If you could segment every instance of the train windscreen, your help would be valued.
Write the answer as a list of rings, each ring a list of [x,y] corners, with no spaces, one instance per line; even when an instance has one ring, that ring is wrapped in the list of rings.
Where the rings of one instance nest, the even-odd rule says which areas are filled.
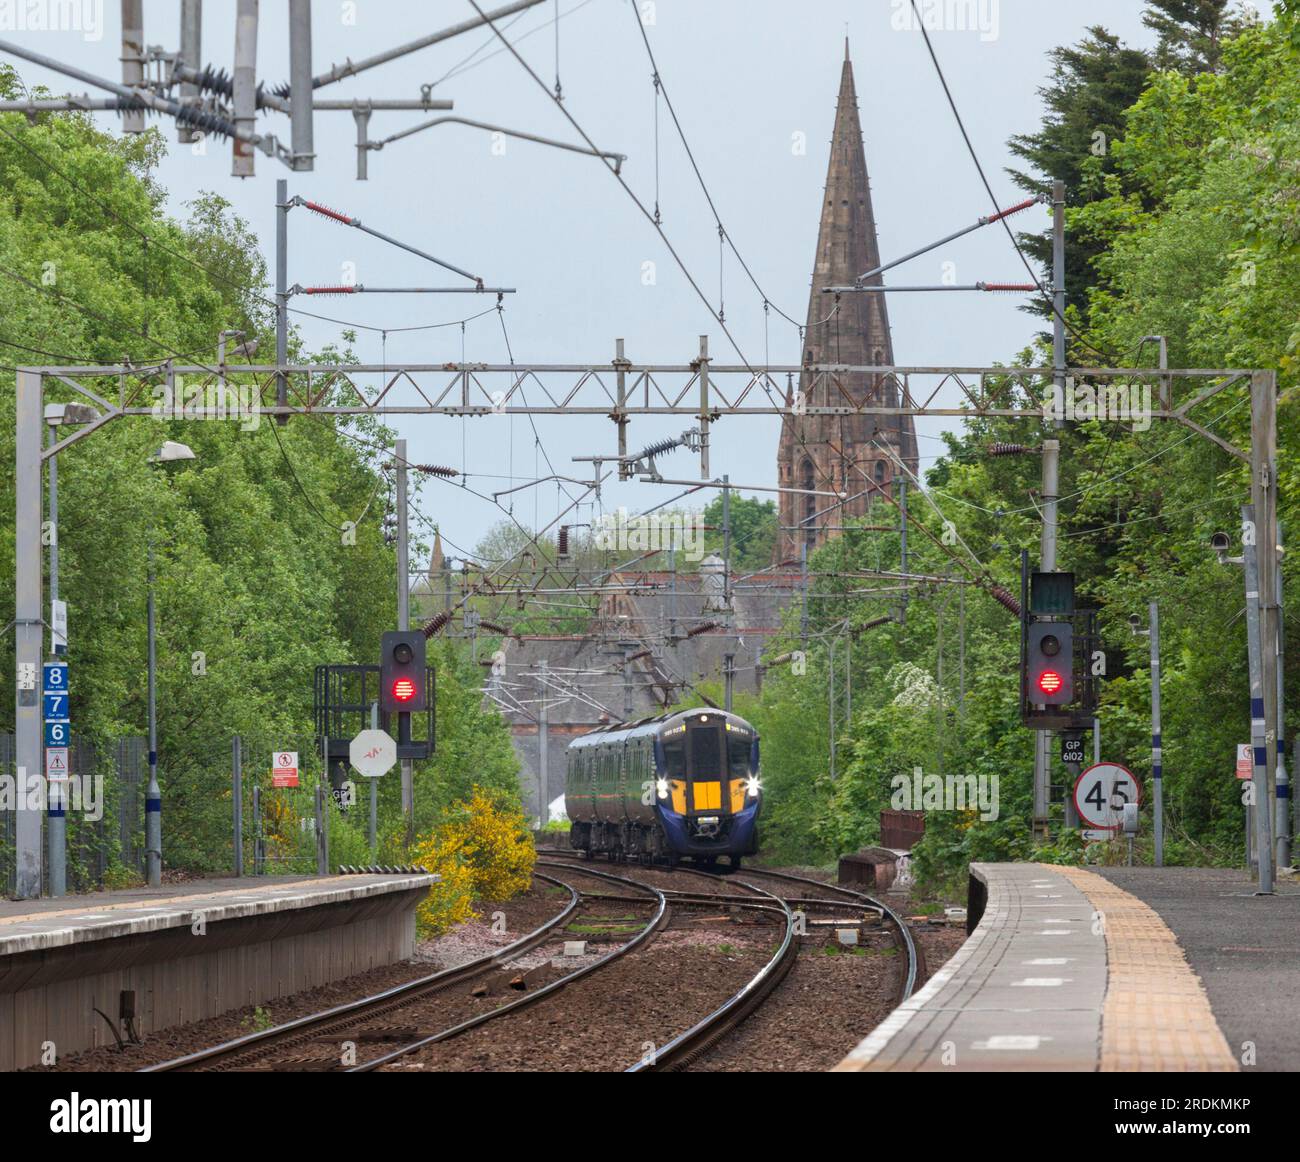
[[[722,775],[722,760],[720,742],[721,732],[716,728],[695,728],[688,732],[691,751],[691,769],[690,773],[692,780],[719,779]]]

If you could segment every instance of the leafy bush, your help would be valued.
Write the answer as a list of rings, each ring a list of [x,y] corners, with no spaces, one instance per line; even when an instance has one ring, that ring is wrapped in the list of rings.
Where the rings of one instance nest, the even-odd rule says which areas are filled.
[[[417,909],[417,923],[422,935],[434,935],[476,915],[472,905],[479,900],[503,901],[529,888],[536,851],[533,838],[518,802],[505,795],[474,786],[468,799],[453,802],[443,823],[419,842],[413,850],[415,861],[442,878]]]

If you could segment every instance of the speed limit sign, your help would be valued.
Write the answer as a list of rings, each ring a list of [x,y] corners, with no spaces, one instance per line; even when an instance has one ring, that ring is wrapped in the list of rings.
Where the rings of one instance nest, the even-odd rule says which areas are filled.
[[[1121,827],[1124,804],[1141,802],[1140,785],[1136,777],[1125,767],[1112,763],[1098,763],[1086,769],[1079,776],[1074,787],[1074,802],[1080,818],[1088,827],[1107,830],[1117,830]]]

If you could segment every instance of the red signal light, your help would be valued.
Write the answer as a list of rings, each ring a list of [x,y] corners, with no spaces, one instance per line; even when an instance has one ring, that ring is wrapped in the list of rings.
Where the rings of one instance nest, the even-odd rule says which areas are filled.
[[[409,678],[403,677],[395,681],[392,688],[392,694],[395,699],[401,702],[406,702],[414,698],[416,691],[415,683]]]
[[[1051,695],[1055,694],[1061,690],[1063,683],[1061,675],[1053,670],[1045,670],[1039,676],[1037,682],[1039,688],[1044,694]]]

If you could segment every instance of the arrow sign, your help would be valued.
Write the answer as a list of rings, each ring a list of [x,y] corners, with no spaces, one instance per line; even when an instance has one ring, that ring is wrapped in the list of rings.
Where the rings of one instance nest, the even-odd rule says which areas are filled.
[[[364,777],[380,777],[393,767],[397,760],[397,744],[386,731],[375,729],[365,729],[352,739],[349,746],[349,757],[352,767]]]

